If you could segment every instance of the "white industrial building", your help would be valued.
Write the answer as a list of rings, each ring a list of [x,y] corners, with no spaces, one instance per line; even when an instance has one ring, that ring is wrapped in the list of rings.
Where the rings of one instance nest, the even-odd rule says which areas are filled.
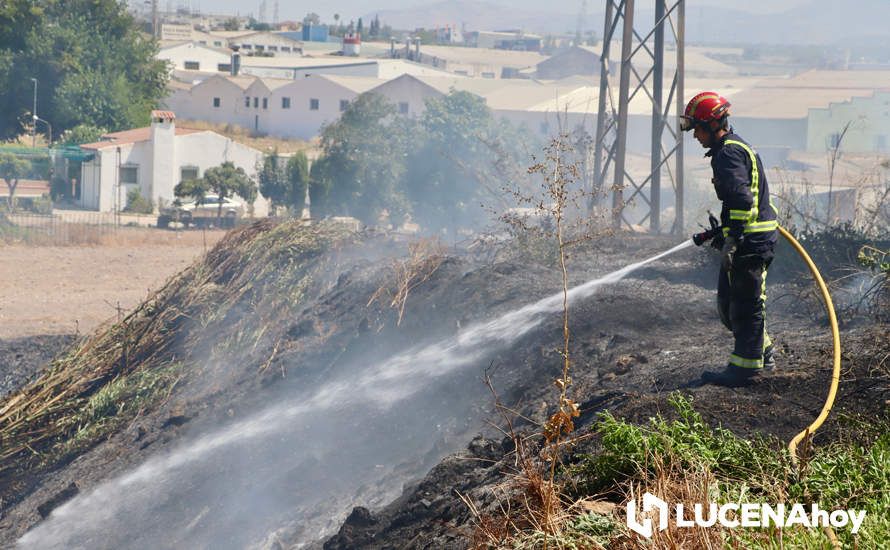
[[[175,127],[175,114],[168,111],[152,111],[151,126],[107,134],[99,142],[81,145],[83,151],[92,155],[92,159],[83,162],[81,170],[81,189],[79,205],[85,208],[102,212],[115,212],[125,209],[128,192],[135,189],[158,206],[171,203],[175,198],[173,190],[180,181],[201,177],[205,170],[229,161],[242,168],[250,177],[255,178],[257,168],[264,154],[211,131]],[[253,204],[254,216],[266,216],[269,210],[268,202],[260,195]]]
[[[378,86],[370,91],[385,97],[397,107],[399,113],[414,116],[422,115],[427,98],[446,96],[451,90],[466,91],[482,98],[495,117],[504,119],[527,130],[541,139],[547,139],[563,131],[569,131],[581,125],[592,133],[595,124],[596,100],[599,90],[582,82],[547,83],[530,80],[462,78],[453,76],[447,77],[431,77],[404,75]]]
[[[169,61],[171,70],[179,70],[213,72],[231,72],[231,51],[224,48],[204,45],[189,41],[172,43],[160,48],[156,57],[161,60]]]
[[[291,138],[310,139],[318,135],[323,125],[336,121],[352,100],[362,93],[386,81],[374,78],[328,75],[310,75],[297,80],[215,75],[189,88],[175,89],[166,101],[166,106],[184,118],[222,124],[234,124],[258,133]]]
[[[278,33],[263,31],[242,33],[227,37],[227,43],[229,48],[237,47],[245,54],[269,54],[277,57],[300,56],[302,53],[302,42],[293,39]]]
[[[276,57],[252,57],[242,56],[240,74],[273,78],[296,79],[311,75],[323,75],[354,76],[389,79],[405,74],[432,76],[449,75],[445,71],[425,65],[404,60],[354,57],[331,55],[326,56],[294,58]]]

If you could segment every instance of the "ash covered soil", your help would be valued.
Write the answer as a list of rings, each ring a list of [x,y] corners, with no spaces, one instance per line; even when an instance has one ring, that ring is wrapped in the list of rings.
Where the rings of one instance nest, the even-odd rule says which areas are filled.
[[[159,405],[140,414],[81,453],[43,471],[22,467],[0,478],[0,545],[7,546],[33,528],[36,535],[25,547],[64,547],[76,544],[100,548],[145,547],[287,548],[302,545],[330,548],[466,548],[472,520],[457,491],[489,504],[509,468],[510,445],[488,424],[499,420],[483,377],[489,374],[501,400],[533,421],[544,421],[556,396],[552,382],[561,370],[562,313],[547,314],[541,323],[507,345],[493,344],[458,367],[446,368],[448,361],[407,361],[398,369],[373,370],[405,350],[428,350],[479,322],[491,320],[560,291],[560,275],[554,265],[507,246],[483,255],[451,251],[430,275],[410,289],[402,321],[385,300],[371,298],[394,280],[389,258],[403,256],[406,244],[377,237],[313,260],[324,266],[300,308],[230,362],[208,361],[183,376]],[[573,394],[582,405],[579,432],[602,410],[639,422],[668,409],[667,396],[677,390],[690,395],[705,418],[743,435],[762,433],[787,439],[813,421],[824,400],[830,372],[830,337],[812,292],[802,292],[788,270],[769,285],[769,328],[779,349],[778,368],[751,388],[729,389],[697,385],[702,370],[724,366],[732,338],[718,321],[715,308],[716,259],[710,250],[687,249],[636,272],[571,306]],[[886,381],[869,379],[875,358],[868,353],[887,332],[864,321],[844,326],[844,373],[834,414],[816,437],[817,444],[837,436],[841,414],[878,414],[889,396]],[[675,238],[628,235],[586,246],[569,259],[573,286],[675,246]],[[114,500],[95,502],[94,489],[112,486],[124,474],[188,448],[219,443],[205,434],[230,433],[243,420],[253,431],[196,460],[194,469],[177,464]],[[244,306],[241,315],[263,317],[270,312]]]
[[[37,336],[4,339],[0,340],[0,396],[4,397],[8,394],[35,379],[55,356],[61,353],[76,340],[77,336],[73,335],[45,335]]]

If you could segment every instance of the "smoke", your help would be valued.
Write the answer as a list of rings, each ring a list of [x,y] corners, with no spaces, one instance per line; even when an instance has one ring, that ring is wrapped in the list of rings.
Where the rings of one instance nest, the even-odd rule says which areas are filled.
[[[485,387],[475,377],[489,355],[514,343],[555,312],[561,311],[563,296],[561,292],[489,321],[472,325],[443,340],[404,351],[377,365],[355,364],[318,388],[299,391],[247,418],[184,442],[173,450],[154,457],[128,473],[108,481],[56,509],[48,519],[18,540],[19,548],[154,548],[169,547],[242,548],[254,545],[282,525],[299,517],[298,541],[309,542],[331,532],[357,498],[373,494],[373,504],[381,504],[397,496],[402,488],[388,478],[403,479],[406,474],[416,475],[451,449],[439,443],[451,434],[458,438],[478,425],[471,409],[484,400]],[[638,268],[692,245],[687,241],[667,251],[571,289],[568,299],[572,302],[590,297],[603,285],[615,283]],[[463,444],[454,440],[451,448]]]

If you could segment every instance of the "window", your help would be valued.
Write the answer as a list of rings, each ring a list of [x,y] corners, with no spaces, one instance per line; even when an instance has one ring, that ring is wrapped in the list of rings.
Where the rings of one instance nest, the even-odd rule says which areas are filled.
[[[250,44],[242,44],[240,49],[249,50],[252,48]]]
[[[291,98],[289,97],[282,97],[282,109],[290,109],[291,105]]]
[[[265,46],[261,45],[255,45],[254,47],[256,51],[260,51],[261,52],[265,50]]]
[[[250,106],[250,97],[248,96],[246,97],[245,98],[245,107],[249,108]]]
[[[198,179],[198,167],[182,167],[180,171],[180,181],[189,181]]]
[[[218,64],[218,69],[216,69],[220,72],[231,72],[231,64]]]
[[[492,72],[482,72],[481,74],[482,78],[487,78],[491,79],[495,78],[495,74]]]
[[[339,103],[339,108],[341,112],[345,111],[348,107],[350,101],[341,99]]]
[[[409,112],[409,103],[407,102],[399,102],[399,112],[402,114],[408,114]]]
[[[214,97],[213,100],[213,107],[215,108],[219,108],[220,106],[220,98],[218,97]]]
[[[222,47],[222,42],[220,41],[214,41],[213,45],[216,47]]]
[[[264,109],[268,109],[268,98],[263,98],[262,101],[262,108]]]
[[[119,170],[119,184],[138,184],[138,166],[121,166]]]
[[[255,109],[258,108],[259,103],[259,99],[258,97],[254,97],[253,100],[253,106]]]
[[[282,52],[291,52],[291,47],[287,46],[281,46],[281,48],[280,48]]]
[[[319,99],[314,98],[310,98],[310,110],[319,110]]]
[[[185,70],[199,70],[200,66],[200,63],[196,61],[186,61],[185,60],[184,65]]]
[[[278,47],[276,46],[271,45],[269,46],[268,47],[268,51],[272,52],[273,51],[278,51]]]

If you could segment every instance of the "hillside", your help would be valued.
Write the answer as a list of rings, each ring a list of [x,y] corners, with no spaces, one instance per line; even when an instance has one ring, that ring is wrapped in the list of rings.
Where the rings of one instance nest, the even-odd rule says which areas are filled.
[[[268,220],[232,232],[199,261],[173,279],[118,323],[104,328],[57,359],[40,378],[8,397],[0,407],[3,453],[0,457],[0,544],[7,546],[19,538],[23,548],[144,548],[149,547],[288,548],[327,542],[327,548],[388,547],[466,548],[473,541],[475,520],[456,489],[490,512],[513,458],[509,441],[493,427],[502,421],[483,378],[489,377],[500,401],[529,420],[516,425],[525,433],[547,417],[554,396],[553,380],[560,367],[561,315],[551,304],[560,280],[546,243],[524,240],[447,250],[431,242],[410,243],[381,234],[353,234],[336,225],[305,226]],[[697,385],[701,370],[723,363],[729,338],[713,313],[714,258],[710,250],[686,248],[572,304],[573,394],[581,405],[578,434],[589,432],[603,409],[638,423],[663,410],[672,391],[688,394],[709,425],[721,423],[741,437],[770,433],[783,440],[808,424],[821,405],[826,385],[828,340],[817,305],[784,249],[771,286],[771,328],[781,347],[781,367],[754,388],[731,390]],[[887,376],[876,362],[887,353],[886,333],[852,314],[844,334],[847,353],[843,389],[832,422],[816,435],[818,446],[841,439],[852,415],[870,419],[882,414],[888,397]],[[585,244],[571,258],[572,285],[584,283],[677,245],[677,238],[623,234]],[[575,456],[601,452],[600,441],[588,436]]]

